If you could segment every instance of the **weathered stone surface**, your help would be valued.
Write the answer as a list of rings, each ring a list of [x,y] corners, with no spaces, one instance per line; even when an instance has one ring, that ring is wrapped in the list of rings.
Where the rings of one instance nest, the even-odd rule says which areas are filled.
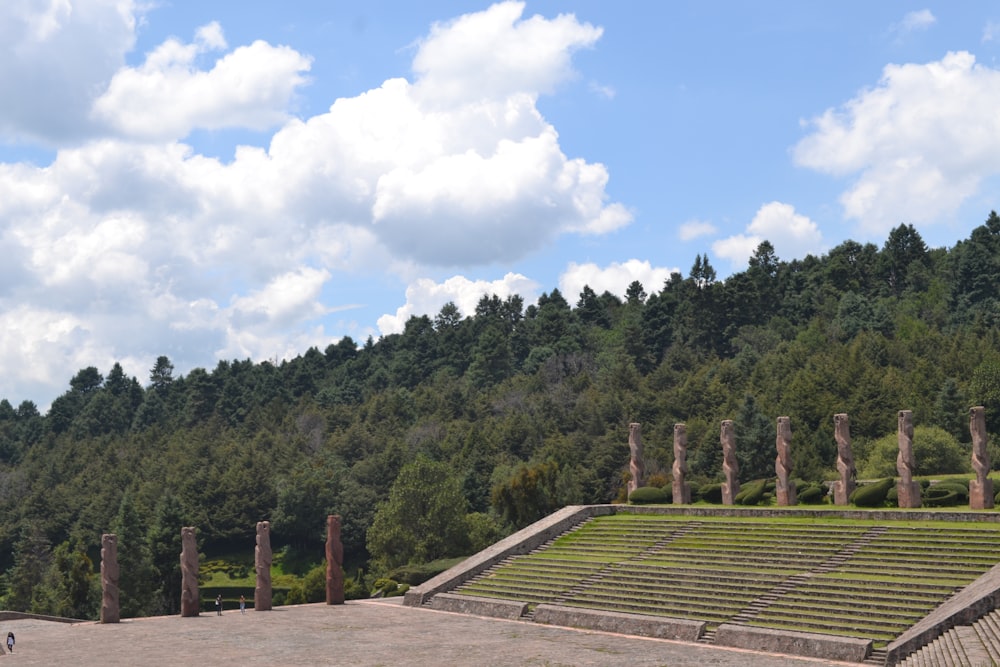
[[[797,499],[795,483],[790,477],[792,470],[792,461],[790,451],[791,434],[790,419],[786,416],[778,417],[776,443],[777,455],[775,463],[776,479],[776,498],[778,506],[788,506],[797,504]]]
[[[645,472],[643,454],[643,447],[641,439],[641,424],[637,423],[629,423],[630,473],[630,479],[627,486],[628,493],[630,494],[636,489],[644,485],[645,479]]]
[[[734,505],[734,500],[740,489],[740,485],[738,480],[739,470],[735,452],[735,441],[734,424],[732,420],[723,420],[721,424],[720,439],[723,451],[723,470],[725,477],[722,487],[723,505]]]
[[[717,627],[714,644],[759,651],[763,651],[861,663],[872,651],[872,640],[811,633],[794,632],[783,630],[776,630],[725,623]]]
[[[993,481],[987,477],[992,467],[987,449],[987,434],[985,424],[985,411],[983,406],[970,407],[970,430],[973,445],[972,456],[972,466],[977,478],[970,480],[970,509],[989,509],[994,507]]]
[[[674,425],[674,433],[673,446],[674,458],[672,468],[672,496],[674,504],[691,504],[691,489],[685,478],[688,471],[686,460],[687,443],[686,434],[686,424],[679,423]]]
[[[199,564],[195,530],[194,526],[181,528],[182,546],[180,561],[182,581],[181,602],[181,617],[187,617],[199,616],[200,611],[199,588],[198,583]]]
[[[326,604],[331,605],[344,603],[343,554],[343,547],[341,539],[341,517],[337,515],[328,515],[327,520],[326,563]]]
[[[432,598],[430,607],[437,610],[514,620],[521,618],[528,611],[528,603],[521,601],[505,600],[447,593],[441,593]]]
[[[693,642],[698,640],[704,632],[706,623],[699,621],[608,611],[593,610],[549,604],[541,604],[536,608],[533,618],[536,623],[571,627],[640,636]]]
[[[578,505],[565,507],[492,545],[455,566],[406,592],[404,596],[404,605],[409,606],[420,606],[434,595],[451,590],[508,557],[527,553],[590,517],[610,515],[616,513],[616,506],[608,505],[594,505],[584,506]]]
[[[841,479],[831,484],[834,494],[834,505],[848,505],[850,496],[856,488],[856,471],[851,448],[849,415],[843,413],[834,415],[835,431],[835,439],[837,446],[837,457],[836,466]]]
[[[117,557],[117,536],[113,534],[102,534],[101,563],[102,600],[100,616],[101,623],[118,623],[120,619],[119,594],[119,579],[120,575]]]
[[[901,410],[898,414],[898,452],[896,465],[899,478],[897,483],[898,503],[899,508],[915,508],[921,506],[921,499],[920,484],[913,481],[913,471],[915,467],[915,459],[913,451],[913,434],[912,411],[908,410]]]
[[[255,563],[256,579],[254,606],[254,611],[268,611],[272,609],[272,589],[271,576],[272,552],[270,544],[270,523],[266,521],[257,522],[256,529]]]

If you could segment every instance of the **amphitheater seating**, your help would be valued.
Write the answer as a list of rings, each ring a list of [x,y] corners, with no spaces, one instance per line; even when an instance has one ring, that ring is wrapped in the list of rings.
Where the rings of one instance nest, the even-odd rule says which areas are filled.
[[[668,516],[623,513],[594,518],[532,553],[512,557],[458,588],[455,593],[524,601],[531,608],[542,603],[706,621],[709,632],[724,623],[871,639],[879,649],[1000,561],[994,546],[1000,536],[1000,524],[975,524],[797,518],[753,518]]]

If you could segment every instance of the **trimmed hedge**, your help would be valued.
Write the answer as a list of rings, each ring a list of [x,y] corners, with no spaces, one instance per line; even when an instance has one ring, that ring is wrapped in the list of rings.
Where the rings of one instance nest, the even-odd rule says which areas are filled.
[[[852,504],[859,507],[879,507],[885,505],[886,499],[890,489],[894,486],[895,479],[890,477],[878,481],[872,484],[859,487],[852,493],[849,499]]]
[[[953,486],[943,487],[940,485],[932,485],[928,490],[924,492],[922,499],[922,504],[928,507],[950,507],[958,505],[962,502],[962,498]]]
[[[813,483],[808,483],[802,487],[797,492],[797,499],[800,504],[822,504],[827,494],[826,490],[821,484]]]
[[[767,487],[768,479],[761,479],[747,483],[742,487],[739,493],[735,496],[734,501],[736,504],[747,505],[758,505],[763,500],[765,491]]]
[[[643,504],[663,504],[670,501],[670,497],[665,488],[661,488],[649,486],[636,488],[629,496],[628,500],[630,504],[642,505]]]
[[[702,500],[710,503],[721,504],[722,500],[722,483],[709,483],[702,486],[698,489],[698,497]]]

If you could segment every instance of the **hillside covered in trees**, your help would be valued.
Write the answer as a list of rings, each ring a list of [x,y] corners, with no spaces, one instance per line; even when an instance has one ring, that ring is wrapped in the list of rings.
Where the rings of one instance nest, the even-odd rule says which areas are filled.
[[[566,504],[607,502],[620,497],[628,462],[628,422],[642,422],[648,474],[670,473],[673,423],[687,423],[691,477],[704,482],[721,476],[718,421],[735,419],[742,479],[773,476],[776,416],[790,416],[795,477],[818,480],[833,475],[835,456],[832,414],[849,412],[859,470],[877,470],[880,439],[895,432],[897,409],[910,409],[933,449],[917,466],[936,473],[968,462],[968,406],[985,405],[989,433],[1000,435],[1000,218],[995,213],[952,248],[928,249],[912,225],[894,228],[882,247],[847,241],[822,256],[782,262],[768,242],[761,243],[744,271],[720,281],[705,255],[696,257],[688,277],[675,273],[664,285],[629,284],[625,300],[586,288],[577,296],[552,290],[527,307],[521,298],[484,297],[472,314],[448,304],[435,316],[411,317],[402,333],[359,345],[349,338],[279,364],[234,360],[176,377],[169,359],[161,356],[147,378],[127,378],[121,367],[81,369],[44,416],[31,401],[0,403],[0,607],[77,616],[94,615],[95,564],[102,531],[119,533],[123,615],[174,612],[178,604],[180,527],[196,525],[203,550],[252,549],[255,522],[270,519],[274,542],[321,558],[324,518],[329,512],[343,515],[346,562],[376,574],[408,563],[467,553]]]

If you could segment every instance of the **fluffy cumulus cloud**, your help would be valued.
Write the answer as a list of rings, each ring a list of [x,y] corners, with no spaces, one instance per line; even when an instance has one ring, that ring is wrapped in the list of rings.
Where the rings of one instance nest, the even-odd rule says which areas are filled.
[[[571,262],[560,277],[559,284],[565,298],[571,303],[575,303],[584,286],[588,286],[598,294],[602,294],[606,291],[624,299],[628,286],[635,281],[639,281],[648,294],[660,291],[672,273],[680,273],[680,268],[653,267],[648,261],[630,259],[623,263],[614,262],[604,268],[592,263],[577,264]]]
[[[713,253],[719,257],[729,260],[734,269],[743,269],[761,242],[768,241],[774,247],[776,255],[783,260],[799,259],[808,254],[820,254],[824,249],[822,235],[817,224],[806,216],[796,212],[791,204],[774,201],[760,207],[744,233],[718,240],[712,244]]]
[[[864,237],[883,239],[888,230],[901,222],[928,223],[949,219],[965,201],[978,193],[983,181],[1000,173],[1000,113],[1000,70],[977,63],[973,54],[956,51],[928,64],[887,65],[877,86],[865,90],[839,108],[831,109],[809,122],[811,133],[797,144],[793,153],[796,164],[836,176],[854,178],[840,199],[846,216],[857,221]]]
[[[471,280],[463,276],[454,276],[440,283],[430,279],[419,279],[410,284],[406,291],[406,303],[398,309],[394,315],[383,315],[378,321],[379,330],[383,335],[403,332],[406,321],[413,316],[428,315],[433,317],[446,304],[450,302],[455,304],[463,317],[472,316],[478,303],[482,297],[495,295],[503,299],[516,294],[529,302],[535,300],[540,286],[535,282],[520,274],[508,273],[501,279],[492,281],[480,280]]]
[[[542,116],[535,101],[573,80],[572,53],[595,45],[602,31],[569,15],[525,17],[522,2],[506,2],[433,26],[416,48],[412,79],[393,78],[355,97],[333,100],[326,112],[307,118],[295,117],[296,96],[308,83],[312,59],[291,47],[260,42],[232,46],[217,22],[193,28],[190,43],[173,37],[154,48],[135,66],[125,64],[142,16],[135,0],[13,0],[0,4],[0,89],[10,92],[0,110],[0,142],[57,148],[50,165],[0,162],[0,307],[7,337],[17,332],[31,341],[4,346],[0,361],[0,396],[20,396],[50,382],[47,400],[78,367],[122,362],[127,371],[143,378],[158,354],[169,354],[179,368],[210,364],[208,356],[274,358],[333,342],[323,318],[352,304],[330,304],[324,295],[377,270],[403,279],[432,273],[431,266],[461,269],[518,259],[565,234],[600,235],[630,223],[630,211],[607,198],[608,169],[562,152],[556,129]],[[410,285],[404,306],[378,323],[383,332],[397,331],[410,314],[433,313],[451,299],[468,315],[484,292],[531,294],[538,286],[521,275],[473,282],[457,276],[440,285],[422,280]],[[201,155],[188,140],[194,131],[228,129],[274,129],[267,145],[240,147],[226,160]]]

